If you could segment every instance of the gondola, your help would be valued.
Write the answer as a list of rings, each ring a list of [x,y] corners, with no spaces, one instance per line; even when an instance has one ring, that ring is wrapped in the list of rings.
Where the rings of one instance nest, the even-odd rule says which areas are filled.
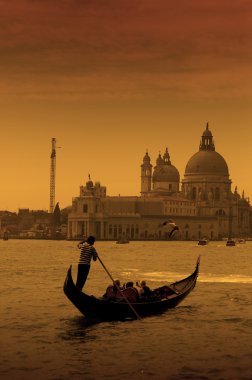
[[[132,303],[130,305],[123,299],[112,299],[98,298],[92,295],[88,295],[77,288],[73,282],[71,270],[72,265],[68,270],[63,289],[66,296],[83,315],[88,318],[98,320],[116,320],[135,319],[137,314],[140,318],[159,314],[164,312],[169,309],[176,307],[195,287],[199,271],[200,257],[199,257],[196,264],[196,267],[193,273],[187,277],[179,281],[157,288],[152,291],[152,296],[150,300],[144,300]],[[134,311],[130,306],[131,305]]]

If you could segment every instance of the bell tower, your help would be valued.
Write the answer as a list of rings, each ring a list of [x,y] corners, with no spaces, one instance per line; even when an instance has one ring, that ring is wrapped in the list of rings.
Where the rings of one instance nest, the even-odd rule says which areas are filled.
[[[150,162],[150,158],[148,154],[148,152],[146,152],[145,156],[144,156],[142,165],[141,166],[141,195],[143,195],[151,191],[151,187],[152,171],[152,165]]]

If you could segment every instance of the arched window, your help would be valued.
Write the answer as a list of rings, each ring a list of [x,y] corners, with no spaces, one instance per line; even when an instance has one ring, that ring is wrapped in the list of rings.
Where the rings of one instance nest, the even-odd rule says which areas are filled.
[[[215,215],[218,216],[225,216],[226,214],[224,210],[220,209],[216,211]]]

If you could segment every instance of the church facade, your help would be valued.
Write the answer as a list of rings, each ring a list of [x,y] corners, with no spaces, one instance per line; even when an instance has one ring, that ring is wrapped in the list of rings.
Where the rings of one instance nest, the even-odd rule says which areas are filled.
[[[147,151],[141,165],[141,188],[139,196],[107,196],[106,187],[97,182],[93,183],[90,177],[85,186],[80,186],[80,195],[72,199],[72,209],[68,217],[68,239],[81,239],[86,236],[93,235],[99,240],[116,240],[120,239],[139,240],[168,240],[168,233],[163,225],[164,221],[171,219],[179,226],[179,230],[173,237],[178,240],[197,240],[203,238],[214,240],[230,237],[246,238],[251,236],[251,208],[249,200],[243,195],[238,194],[237,187],[232,193],[231,186],[231,181],[227,164],[223,157],[216,152],[212,134],[207,124],[200,141],[199,150],[189,160],[185,169],[184,178],[180,182],[180,174],[176,168],[171,162],[167,147],[163,155],[159,154],[154,167]]]

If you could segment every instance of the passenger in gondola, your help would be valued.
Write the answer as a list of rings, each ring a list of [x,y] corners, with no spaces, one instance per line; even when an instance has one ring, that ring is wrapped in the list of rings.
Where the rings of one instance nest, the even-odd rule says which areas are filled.
[[[139,295],[138,291],[134,285],[133,281],[130,281],[126,283],[125,287],[122,292],[124,297],[126,297],[127,298],[129,302],[137,302],[139,299]]]
[[[114,284],[109,285],[106,290],[105,294],[102,296],[105,298],[110,298],[108,299],[115,298],[120,298],[121,294],[121,291],[124,289],[121,287],[120,280],[116,280],[115,279]]]
[[[151,290],[149,286],[148,287],[145,280],[144,280],[142,281],[141,282],[141,295],[142,297],[149,298],[151,295]]]

